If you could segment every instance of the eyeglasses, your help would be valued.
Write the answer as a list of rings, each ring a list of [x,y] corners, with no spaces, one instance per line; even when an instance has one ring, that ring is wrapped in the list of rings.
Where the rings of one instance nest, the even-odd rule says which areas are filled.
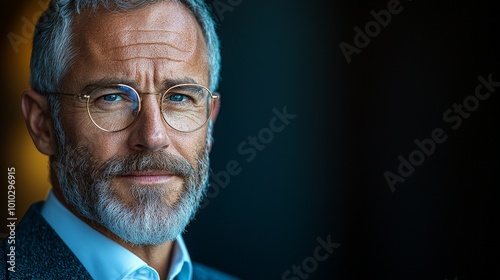
[[[58,94],[70,96],[82,99],[86,99],[86,105],[88,114],[94,125],[106,132],[118,132],[124,130],[134,123],[140,113],[142,96],[133,88],[124,84],[113,84],[95,88],[88,94],[77,95],[57,92],[47,94]],[[161,94],[147,93],[141,95],[147,94],[160,95],[160,100],[159,104],[163,118],[168,125],[174,129],[181,132],[192,132],[197,130],[204,126],[208,121],[211,115],[215,103],[214,100],[219,98],[219,95],[215,95],[207,88],[201,85],[195,84],[180,84],[171,87]]]

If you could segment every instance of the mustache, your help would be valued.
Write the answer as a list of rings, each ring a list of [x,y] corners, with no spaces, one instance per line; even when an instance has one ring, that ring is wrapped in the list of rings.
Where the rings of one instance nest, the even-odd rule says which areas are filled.
[[[92,172],[94,176],[98,174],[100,180],[107,180],[117,176],[127,175],[132,172],[143,171],[162,171],[185,178],[194,174],[195,170],[189,162],[183,158],[164,151],[158,151],[154,152],[137,152],[124,156],[115,156],[107,160],[101,164]]]
[[[71,156],[76,159],[72,166],[64,165],[60,162],[57,163],[58,168],[66,169],[71,175],[73,169],[77,169],[84,172],[83,176],[88,180],[93,181],[97,181],[108,180],[114,177],[119,176],[127,175],[132,172],[139,171],[162,171],[185,178],[192,176],[195,172],[195,168],[185,159],[165,151],[157,151],[153,152],[149,151],[131,153],[124,156],[114,156],[103,162],[99,162],[96,158],[92,157],[90,152],[84,148],[75,148],[76,155]]]

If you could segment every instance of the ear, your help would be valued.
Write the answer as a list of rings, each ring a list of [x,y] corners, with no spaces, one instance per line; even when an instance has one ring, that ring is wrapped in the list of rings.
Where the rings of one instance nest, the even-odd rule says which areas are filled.
[[[211,118],[212,126],[215,125],[215,122],[217,118],[220,108],[220,94],[216,92],[217,93],[213,93],[219,98],[213,100],[214,104],[213,106],[213,110],[210,117]],[[208,151],[210,152],[212,147],[213,141],[213,134],[210,138],[210,142],[208,144]]]
[[[55,154],[57,145],[56,142],[57,141],[51,117],[49,111],[49,106],[46,97],[33,90],[26,90],[22,96],[22,110],[28,131],[36,147],[40,152],[46,155],[51,156]]]

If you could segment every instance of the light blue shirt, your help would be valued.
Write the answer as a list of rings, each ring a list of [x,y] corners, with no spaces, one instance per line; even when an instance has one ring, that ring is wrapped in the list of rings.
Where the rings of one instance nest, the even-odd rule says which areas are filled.
[[[91,227],[76,216],[65,207],[55,196],[51,190],[46,201],[43,206],[41,213],[44,218],[76,256],[87,270],[94,280],[126,280],[130,279],[139,280],[160,280],[158,272],[137,256],[128,250]],[[167,279],[186,280],[192,280],[192,264],[185,243],[180,235],[173,244],[170,269]]]

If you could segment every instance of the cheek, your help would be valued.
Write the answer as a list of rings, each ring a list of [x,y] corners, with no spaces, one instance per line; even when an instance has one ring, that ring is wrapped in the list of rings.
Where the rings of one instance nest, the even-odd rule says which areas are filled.
[[[105,135],[108,134],[104,132],[91,135],[82,135],[80,139],[82,139],[79,144],[80,146],[84,146],[88,148],[91,152],[93,157],[101,162],[108,160],[113,157],[126,154],[126,141],[125,141],[114,135]]]
[[[63,128],[66,134],[66,139],[67,143],[74,147],[84,147],[91,152],[92,157],[100,161],[104,161],[118,154],[123,154],[123,148],[127,141],[119,134],[111,134],[100,130],[88,119],[88,115],[83,118],[63,118]]]
[[[68,108],[68,106],[62,106],[60,113],[60,118],[63,129],[66,137],[66,141],[73,146],[78,146],[82,138],[82,133],[92,131],[91,122],[86,111],[85,107]]]
[[[181,155],[183,157],[190,162],[193,166],[197,166],[197,160],[201,152],[205,148],[206,144],[206,130],[202,130],[182,135],[179,135],[175,137],[171,137],[172,143],[174,145],[174,149],[178,151]]]

